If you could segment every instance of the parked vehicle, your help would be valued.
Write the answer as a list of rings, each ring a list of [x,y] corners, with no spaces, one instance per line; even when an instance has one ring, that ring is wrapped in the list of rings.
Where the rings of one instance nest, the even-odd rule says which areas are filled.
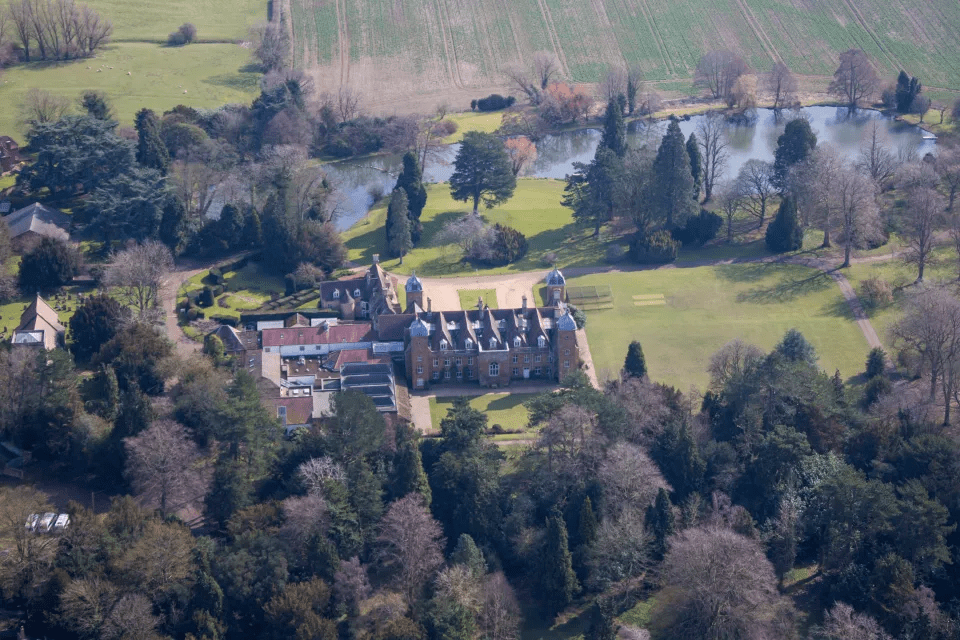
[[[42,533],[45,533],[50,531],[52,527],[57,516],[57,513],[44,513],[39,523],[37,530]]]
[[[39,522],[40,518],[39,514],[34,513],[34,514],[29,515],[26,521],[25,528],[26,530],[31,532],[35,531]]]
[[[57,518],[53,526],[54,531],[62,531],[70,524],[70,519],[68,514],[60,514]]]

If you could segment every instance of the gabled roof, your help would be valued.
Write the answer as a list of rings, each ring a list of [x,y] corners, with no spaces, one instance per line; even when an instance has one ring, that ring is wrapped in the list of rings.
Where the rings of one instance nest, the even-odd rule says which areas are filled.
[[[21,316],[20,324],[16,330],[44,330],[49,329],[55,332],[65,332],[65,327],[59,323],[58,314],[37,294],[34,300],[24,311]]]
[[[353,343],[371,342],[375,339],[371,323],[366,322],[331,325],[327,327],[320,325],[313,327],[270,328],[262,331],[262,346],[267,347],[301,345]]]
[[[71,217],[59,211],[38,203],[34,203],[14,212],[4,218],[10,229],[11,238],[15,238],[31,231],[39,235],[64,240],[69,240],[69,234],[66,230],[71,225]]]

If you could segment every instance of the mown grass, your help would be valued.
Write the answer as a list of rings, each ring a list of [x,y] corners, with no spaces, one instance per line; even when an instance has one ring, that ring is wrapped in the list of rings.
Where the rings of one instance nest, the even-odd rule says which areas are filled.
[[[197,40],[238,40],[246,37],[249,27],[267,19],[266,3],[262,0],[231,0],[228,7],[222,0],[148,0],[136,2],[129,0],[90,0],[87,4],[113,23],[115,31],[114,40],[166,41],[166,36],[187,21],[197,27]]]
[[[534,396],[530,394],[491,393],[469,398],[470,406],[486,415],[488,419],[488,427],[498,423],[506,430],[525,430],[528,422],[528,412],[522,403]],[[430,397],[431,422],[434,430],[439,432],[440,422],[447,414],[447,410],[453,406],[455,397]]]
[[[266,272],[259,263],[251,261],[239,271],[228,271],[223,274],[226,287],[225,293],[218,297],[215,305],[203,309],[207,317],[219,315],[237,318],[244,312],[257,309],[270,300],[273,293],[282,294],[285,288],[282,278]],[[178,305],[183,304],[188,293],[202,289],[205,285],[204,279],[209,272],[205,271],[187,280],[181,285],[178,295]],[[316,301],[310,303],[311,308],[316,308]],[[226,306],[221,306],[221,302]]]
[[[475,131],[487,133],[492,133],[499,129],[502,121],[503,111],[485,113],[475,112],[453,113],[449,114],[444,118],[454,121],[458,126],[457,131],[444,139],[444,143],[451,144],[460,141],[465,133],[471,131]]]
[[[451,200],[448,183],[428,185],[428,201],[421,218],[424,229],[420,245],[406,256],[402,265],[395,259],[382,261],[384,268],[392,272],[408,274],[414,271],[423,276],[456,276],[470,273],[493,274],[511,273],[547,268],[553,263],[562,268],[573,266],[591,266],[599,264],[609,243],[618,240],[604,232],[599,240],[592,238],[592,230],[575,225],[570,209],[560,206],[564,181],[549,179],[520,179],[513,198],[497,208],[481,210],[481,216],[490,224],[499,223],[514,227],[526,236],[529,246],[528,256],[517,262],[501,267],[479,267],[462,262],[459,250],[452,246],[444,247],[434,246],[434,239],[445,224],[470,212],[470,206]],[[349,252],[349,259],[360,264],[369,264],[374,253],[384,254],[386,205],[384,200],[372,209],[368,215],[344,233],[343,237]],[[555,261],[546,259],[555,253]]]
[[[629,342],[637,339],[643,346],[651,378],[687,390],[692,384],[704,389],[709,381],[707,370],[710,356],[732,338],[740,338],[769,351],[790,327],[798,329],[818,349],[820,367],[831,374],[837,368],[845,378],[860,373],[869,349],[839,290],[829,277],[815,270],[792,265],[757,263],[691,268],[676,268],[593,275],[568,279],[568,286],[611,285],[614,295],[614,309],[587,312],[587,331],[594,363],[601,378],[620,370]],[[633,297],[662,293],[666,304],[637,306]]]
[[[132,126],[135,113],[145,106],[161,113],[180,104],[200,108],[215,108],[227,103],[250,103],[258,93],[259,72],[249,64],[250,51],[235,44],[195,44],[184,47],[172,48],[150,43],[122,42],[111,45],[94,59],[57,63],[33,63],[17,65],[5,70],[0,89],[0,102],[8,106],[0,111],[0,133],[13,136],[23,142],[24,130],[18,122],[17,106],[30,89],[41,89],[72,99],[78,99],[85,91],[96,90],[106,94],[121,125]]]
[[[482,299],[485,305],[493,309],[498,309],[496,293],[496,289],[489,289],[465,290],[458,290],[458,294],[460,301],[461,309],[466,310],[476,309],[478,299]]]

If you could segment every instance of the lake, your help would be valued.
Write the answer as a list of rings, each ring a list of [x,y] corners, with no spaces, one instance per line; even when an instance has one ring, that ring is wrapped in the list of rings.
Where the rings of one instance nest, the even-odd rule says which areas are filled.
[[[879,122],[891,148],[913,149],[921,156],[935,147],[935,139],[917,126],[903,123],[874,110],[859,110],[851,115],[845,107],[802,107],[800,114],[809,120],[820,144],[829,143],[850,159],[855,158],[872,122]],[[391,155],[359,160],[348,160],[323,166],[340,192],[336,223],[338,229],[345,230],[366,215],[373,202],[371,189],[382,189],[385,194],[392,190],[401,167],[401,157]],[[729,159],[722,179],[736,176],[742,165],[752,158],[773,162],[778,137],[783,131],[788,118],[778,116],[771,110],[762,108],[748,124],[726,123]],[[545,136],[537,145],[538,157],[523,175],[529,177],[555,178],[560,179],[573,172],[573,162],[589,163],[592,159],[601,136],[600,129],[580,129]],[[631,145],[658,144],[668,123],[664,121],[651,122],[635,121],[628,127],[628,140]],[[459,145],[451,145],[444,149],[437,160],[429,162],[424,172],[426,182],[443,182],[448,180],[453,171],[452,163]],[[705,116],[694,116],[679,123],[684,136],[689,136]]]

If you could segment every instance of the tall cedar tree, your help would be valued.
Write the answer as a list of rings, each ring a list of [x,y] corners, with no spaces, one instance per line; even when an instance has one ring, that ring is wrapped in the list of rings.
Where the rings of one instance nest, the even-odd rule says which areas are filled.
[[[165,175],[171,162],[167,149],[160,136],[160,128],[159,121],[155,113],[149,109],[142,109],[136,114],[135,125],[138,136],[138,141],[136,157],[137,162],[144,167],[156,169]]]
[[[592,501],[588,495],[582,503],[579,516],[578,527],[578,546],[590,546],[596,539],[599,526],[595,513],[592,506]]]
[[[656,190],[654,204],[666,228],[670,229],[684,225],[688,216],[696,212],[697,204],[693,197],[694,181],[685,141],[678,122],[675,118],[670,123],[659,148],[653,166],[655,183],[660,187]]]
[[[401,189],[406,193],[408,204],[408,215],[411,223],[410,228],[410,233],[413,244],[416,245],[420,240],[422,233],[422,224],[420,220],[422,212],[427,200],[427,193],[422,181],[422,176],[417,157],[413,152],[407,152],[403,157],[403,168],[398,178],[395,188]]]
[[[620,158],[624,156],[627,150],[626,135],[626,130],[623,115],[623,111],[621,106],[616,99],[611,98],[607,105],[603,132],[600,145],[604,146],[612,151]]]
[[[623,164],[613,151],[602,145],[598,145],[593,162],[588,165],[581,163],[573,163],[577,173],[568,176],[561,205],[572,209],[574,220],[585,226],[590,225],[594,227],[594,238],[599,236],[601,226],[612,217],[617,199],[618,185],[622,176]]]
[[[390,256],[400,257],[400,264],[403,265],[403,257],[413,246],[411,235],[411,222],[408,215],[408,201],[406,193],[403,189],[397,188],[392,192],[387,214],[386,225],[386,232]]]
[[[918,78],[908,76],[905,71],[901,70],[898,76],[895,94],[896,104],[896,108],[899,113],[908,113],[910,110],[916,96],[920,94],[922,90],[922,85]]]
[[[782,194],[788,189],[789,171],[796,164],[806,159],[817,145],[817,136],[812,130],[810,124],[806,119],[799,118],[789,122],[786,126],[783,134],[779,136],[776,148],[772,183]]]
[[[656,558],[660,559],[665,555],[667,547],[667,541],[675,532],[675,520],[672,504],[667,491],[661,487],[658,492],[655,504],[648,508],[647,522],[654,535],[654,551]]]
[[[561,514],[555,510],[547,520],[547,530],[542,553],[541,582],[542,594],[546,608],[550,615],[554,615],[565,609],[581,589],[572,567],[572,558],[569,547],[567,529]]]
[[[84,362],[88,360],[99,351],[100,347],[114,337],[123,319],[129,315],[129,311],[113,298],[105,294],[87,297],[84,301],[76,310],[69,323],[71,342],[71,350],[75,358],[79,361]]]
[[[454,163],[455,170],[450,179],[451,196],[454,200],[467,202],[473,200],[473,215],[479,215],[479,206],[481,202],[488,208],[504,203],[513,195],[516,185],[516,178],[513,173],[509,156],[501,139],[491,133],[467,132],[464,136]]]
[[[768,249],[776,253],[795,251],[802,247],[803,232],[799,224],[794,198],[788,194],[784,196],[777,213],[774,219],[767,228],[765,238]]]
[[[703,180],[703,157],[701,153],[699,142],[692,131],[686,143],[687,152],[690,160],[691,172],[694,181],[693,196],[695,199],[699,199]]]
[[[629,346],[624,365],[624,371],[629,377],[638,378],[644,378],[647,374],[647,368],[641,344],[637,341],[632,341]]]

